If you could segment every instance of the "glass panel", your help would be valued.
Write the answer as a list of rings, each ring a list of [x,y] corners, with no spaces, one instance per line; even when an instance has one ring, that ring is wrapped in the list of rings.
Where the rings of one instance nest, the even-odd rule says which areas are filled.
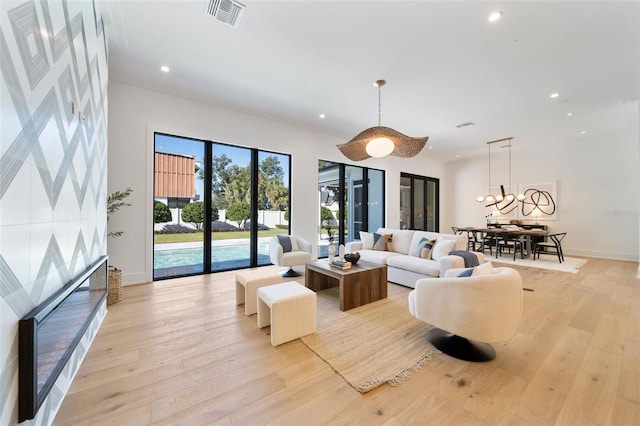
[[[337,244],[338,221],[337,223],[339,205],[339,171],[340,165],[336,163],[320,160],[318,164],[318,195],[320,202],[320,222],[318,226],[318,231],[317,248],[318,258],[324,258],[328,256],[328,247],[331,239]]]
[[[425,202],[424,197],[425,185],[423,180],[418,179],[414,179],[413,196],[414,196],[413,201],[413,229],[421,230],[425,230],[425,219],[424,215],[425,209]]]
[[[270,264],[269,247],[270,238],[275,234],[289,234],[289,186],[290,156],[260,151],[258,155],[258,221],[259,225],[258,232],[258,257],[257,262],[260,266]]]
[[[369,182],[368,187],[368,231],[374,232],[384,225],[384,172],[381,170],[376,170],[368,169],[368,178]],[[354,235],[352,239],[359,239],[359,235]]]
[[[201,176],[205,145],[202,141],[159,134],[155,134],[154,170],[154,230],[153,275],[154,279],[199,273],[203,273],[203,201],[198,201],[203,193],[203,182]]]
[[[364,205],[363,168],[355,166],[345,166],[345,187],[346,191],[345,206],[345,241],[350,241],[353,239],[359,239],[359,231],[368,231],[364,227]]]
[[[211,240],[211,271],[217,271],[240,268],[250,267],[250,229],[252,225],[250,220],[251,204],[251,153],[250,149],[214,143],[212,151],[212,208],[214,213],[213,218]]]
[[[437,232],[436,221],[437,216],[436,195],[436,182],[431,180],[427,180],[427,189],[426,212],[427,219],[426,222],[426,230],[429,231]]]
[[[411,203],[411,178],[407,177],[401,177],[400,186],[400,229],[411,229],[411,214],[412,210]]]

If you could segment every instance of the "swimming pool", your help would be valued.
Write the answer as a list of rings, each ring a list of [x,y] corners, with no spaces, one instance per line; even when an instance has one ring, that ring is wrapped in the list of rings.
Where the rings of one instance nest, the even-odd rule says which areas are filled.
[[[153,262],[154,264],[154,269],[179,267],[189,265],[197,265],[203,263],[203,247],[197,247],[195,248],[166,249],[154,250]],[[221,246],[217,245],[212,246],[212,263],[235,261],[249,259],[250,255],[250,247],[248,242],[242,244]],[[269,256],[269,242],[258,242],[258,256]]]

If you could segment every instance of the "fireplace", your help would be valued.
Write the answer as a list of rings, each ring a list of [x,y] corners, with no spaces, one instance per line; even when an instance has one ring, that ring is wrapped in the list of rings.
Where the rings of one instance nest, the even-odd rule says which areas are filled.
[[[103,256],[82,273],[34,309],[19,321],[19,422],[34,418],[39,409],[100,308],[105,302],[107,294],[107,257]]]

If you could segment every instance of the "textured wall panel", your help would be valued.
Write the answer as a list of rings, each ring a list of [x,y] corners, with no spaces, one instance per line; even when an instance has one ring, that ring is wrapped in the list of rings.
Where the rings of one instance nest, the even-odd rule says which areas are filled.
[[[102,21],[94,9],[93,2],[43,1],[2,1],[0,5],[0,65],[2,77],[0,88],[0,125],[0,349],[0,424],[14,424],[17,420],[17,391],[18,357],[17,340],[18,320],[106,252],[107,88],[107,50]],[[103,308],[84,337],[32,424],[50,424],[106,312]]]

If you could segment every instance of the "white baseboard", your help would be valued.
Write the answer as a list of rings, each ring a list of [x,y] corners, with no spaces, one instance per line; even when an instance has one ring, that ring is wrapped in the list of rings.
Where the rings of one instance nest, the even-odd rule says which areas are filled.
[[[124,286],[131,285],[142,284],[151,282],[153,279],[152,274],[145,272],[130,273],[126,273],[123,270],[123,274],[122,281]]]
[[[568,256],[597,258],[613,260],[629,261],[638,262],[638,253],[625,253],[590,250],[569,249],[563,247],[564,254]]]

